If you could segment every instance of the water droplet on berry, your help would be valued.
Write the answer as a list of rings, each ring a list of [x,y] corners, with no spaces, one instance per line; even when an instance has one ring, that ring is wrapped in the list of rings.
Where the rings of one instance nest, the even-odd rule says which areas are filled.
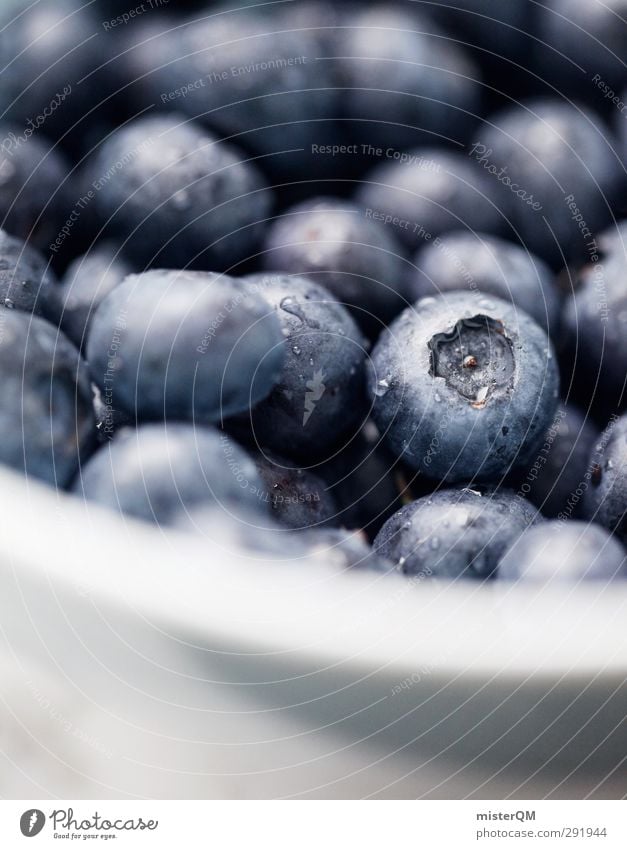
[[[389,381],[387,379],[379,380],[375,389],[375,395],[378,397],[383,397],[388,391],[390,387]]]

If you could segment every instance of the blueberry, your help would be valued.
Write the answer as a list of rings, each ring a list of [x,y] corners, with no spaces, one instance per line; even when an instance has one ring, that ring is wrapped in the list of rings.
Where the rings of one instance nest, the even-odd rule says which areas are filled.
[[[241,280],[206,272],[155,270],[129,276],[104,299],[93,316],[87,342],[87,353],[92,379],[104,391],[106,403],[141,419],[172,419],[212,421],[241,412],[268,395],[281,373],[285,346],[277,318],[256,290]]]
[[[94,428],[90,387],[86,369],[76,349],[51,323],[21,312],[2,310],[0,314],[0,376],[3,392],[0,408],[0,427],[3,437],[0,443],[0,462],[60,488],[68,486],[78,469],[79,453],[88,450],[93,440]]]
[[[55,240],[68,215],[71,211],[70,194],[69,167],[64,156],[39,136],[28,134],[22,126],[2,122],[0,126],[0,217],[3,226],[12,234],[41,250],[46,250],[49,244]]]
[[[401,498],[407,490],[409,481],[405,479],[404,470],[386,448],[375,424],[369,420],[355,437],[325,463],[317,467],[316,471],[326,482],[330,493],[338,504],[337,522],[348,529],[363,529],[371,539],[378,531],[385,520],[401,507]]]
[[[404,312],[382,335],[373,352],[368,375],[369,392],[374,404],[373,418],[393,451],[410,465],[431,477],[449,481],[497,480],[513,466],[527,464],[537,450],[556,410],[559,380],[555,360],[547,335],[532,319],[503,301],[471,293],[453,292],[434,298],[425,298]]]
[[[309,160],[311,143],[321,143],[327,130],[333,133],[337,92],[327,63],[318,61],[319,44],[313,34],[303,30],[290,30],[290,23],[282,17],[281,10],[269,15],[251,8],[245,14],[225,8],[220,13],[193,18],[155,39],[161,51],[158,65],[145,80],[147,95],[159,104],[184,111],[187,115],[204,123],[221,136],[230,138],[259,158],[261,167],[272,174],[284,174],[301,170]]]
[[[532,18],[534,7],[526,0],[459,0],[438,0],[428,9],[439,23],[447,29],[459,34],[464,43],[479,46],[484,50],[479,57],[485,62],[501,56],[512,59],[518,58],[529,45],[529,39],[524,36],[532,29]]]
[[[624,107],[616,116],[617,133],[619,138],[621,156],[624,167],[627,167],[627,122],[623,111]],[[624,104],[627,104],[627,88],[625,88],[622,93],[621,99]]]
[[[584,514],[586,518],[603,526],[617,535],[627,545],[627,416],[613,418],[601,436],[591,455],[589,470],[586,480],[588,484],[584,498]]]
[[[498,207],[499,197],[495,183],[468,158],[458,153],[432,148],[419,148],[405,153],[403,161],[387,161],[374,167],[367,175],[357,194],[358,201],[365,207],[365,215],[387,226],[412,250],[448,231],[465,228],[493,233],[502,229],[503,221]]]
[[[289,209],[270,228],[265,242],[264,265],[270,270],[277,268],[290,274],[306,275],[325,287],[341,302],[350,307],[354,318],[367,335],[376,336],[383,325],[394,318],[407,303],[404,297],[406,270],[404,252],[393,236],[364,215],[363,210],[351,203],[332,198],[313,198]]]
[[[494,577],[500,559],[515,539],[537,520],[538,515],[532,506],[523,499],[507,491],[495,492],[472,488],[442,490],[405,506],[386,522],[374,542],[374,551],[392,562],[403,573],[418,579],[435,578],[455,579],[460,578],[488,579]]]
[[[23,241],[10,235],[5,230],[0,230],[0,306],[47,317],[54,318],[58,284],[55,276],[42,255]]]
[[[627,1],[615,0],[609,3],[598,0],[582,3],[571,0],[550,0],[537,8],[539,37],[536,46],[534,61],[541,66],[546,74],[559,85],[561,91],[574,92],[577,97],[581,97],[583,87],[589,84],[591,97],[595,92],[595,85],[599,81],[617,90],[627,82],[627,72],[624,59],[627,36]],[[602,97],[596,88],[596,100]],[[588,73],[582,73],[582,65]]]
[[[620,543],[601,527],[581,522],[556,522],[543,523],[526,531],[516,539],[499,563],[498,574],[503,580],[530,582],[546,584],[566,582],[577,583],[581,581],[600,580],[607,581],[616,578],[627,578],[627,555]]]
[[[575,379],[575,388],[584,390],[583,402],[592,401],[606,412],[626,405],[625,376],[627,372],[627,289],[625,285],[627,270],[627,220],[609,229],[596,238],[596,260],[583,265],[572,276],[572,292],[565,302],[563,314],[563,366],[567,379]]]
[[[271,274],[258,274],[247,278],[276,312],[286,344],[286,357],[279,381],[269,397],[254,407],[250,415],[255,439],[259,445],[296,459],[326,459],[329,449],[337,444],[344,435],[355,430],[364,414],[363,375],[365,353],[364,340],[349,312],[322,287],[306,278]]]
[[[68,267],[57,291],[60,304],[60,324],[67,336],[80,348],[84,345],[93,312],[104,298],[128,275],[133,271],[129,263],[120,255],[117,247],[112,243],[101,243],[88,253],[75,259]]]
[[[490,117],[477,131],[469,153],[499,187],[501,204],[516,234],[528,248],[556,267],[580,255],[589,255],[592,248],[594,231],[611,220],[611,201],[618,195],[622,182],[621,170],[615,153],[616,143],[609,130],[597,117],[582,109],[557,100],[540,99],[511,107]]]
[[[169,115],[140,118],[117,130],[88,161],[85,180],[91,184],[93,206],[106,230],[119,240],[135,264],[201,265],[208,262],[221,269],[247,257],[261,236],[262,224],[270,209],[270,195],[255,165],[244,160],[236,148],[179,116]]]
[[[240,510],[257,512],[267,509],[264,499],[264,486],[250,457],[235,443],[215,429],[185,424],[159,424],[143,425],[136,429],[124,429],[85,464],[73,487],[75,494],[119,513],[159,524],[172,524],[181,512],[202,504],[218,505],[224,513],[237,515]]]
[[[583,492],[587,485],[590,453],[598,437],[597,429],[580,410],[570,404],[559,407],[553,421],[549,427],[537,455],[519,478],[519,488],[548,518],[578,516],[581,512]]]
[[[296,467],[288,461],[273,454],[259,454],[254,457],[257,470],[265,484],[273,516],[281,525],[296,529],[308,529],[330,524],[337,524],[336,518],[337,510],[333,497],[329,492],[324,482],[313,472]]]
[[[415,270],[412,282],[412,300],[453,290],[478,290],[485,294],[498,297],[524,310],[539,324],[553,333],[557,333],[560,309],[560,298],[550,269],[544,262],[517,245],[497,237],[477,232],[459,231],[446,234],[436,242],[432,241],[420,249],[414,260]]]
[[[425,16],[380,4],[349,16],[339,48],[338,73],[345,92],[343,107],[360,142],[382,147],[391,146],[397,150],[442,137],[446,141],[463,141],[480,108],[480,72],[460,47]]]
[[[111,91],[111,78],[109,72],[110,47],[102,36],[101,21],[89,4],[82,5],[70,0],[41,0],[25,6],[19,14],[3,11],[0,29],[0,63],[3,81],[0,111],[4,118],[20,125],[31,134],[41,133],[71,149],[80,144],[81,137],[108,112],[106,99]]]

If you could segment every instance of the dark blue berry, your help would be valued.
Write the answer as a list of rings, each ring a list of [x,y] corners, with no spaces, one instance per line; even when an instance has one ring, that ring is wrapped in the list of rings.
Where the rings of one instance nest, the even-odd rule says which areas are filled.
[[[368,389],[374,404],[373,417],[392,450],[412,467],[441,481],[497,480],[513,466],[526,464],[535,455],[557,407],[559,382],[555,358],[545,332],[528,316],[501,300],[471,293],[453,292],[434,298],[425,298],[406,310],[382,335],[373,352],[368,371]]]
[[[499,578],[510,581],[532,582],[550,585],[565,582],[576,583],[593,580],[607,581],[616,578],[627,578],[627,555],[620,543],[601,527],[583,522],[556,522],[543,523],[526,531],[515,541],[500,562],[498,570]]]
[[[223,512],[237,514],[239,510],[266,511],[267,507],[264,497],[265,488],[250,457],[235,443],[215,429],[184,424],[150,424],[134,429],[124,429],[85,464],[73,487],[74,492],[87,500],[119,513],[159,524],[171,524],[182,510],[189,510],[201,504],[218,505]]]
[[[462,578],[487,579],[494,577],[499,561],[512,542],[538,519],[538,515],[533,507],[521,497],[507,491],[494,492],[473,487],[439,491],[405,506],[386,522],[374,542],[374,552],[389,560],[403,573],[415,579],[439,578],[454,579]]]
[[[78,468],[80,452],[88,452],[94,438],[94,421],[90,386],[86,368],[76,348],[51,324],[44,320],[21,312],[2,310],[0,314],[0,380],[2,384],[2,402],[0,406],[0,428],[3,436],[0,442],[0,462],[57,487],[64,488],[70,484]]]
[[[128,277],[104,299],[92,319],[87,344],[87,354],[92,378],[113,406],[141,419],[171,419],[211,421],[242,412],[268,395],[280,376],[285,346],[276,315],[259,293],[242,280],[204,272],[155,270]]]

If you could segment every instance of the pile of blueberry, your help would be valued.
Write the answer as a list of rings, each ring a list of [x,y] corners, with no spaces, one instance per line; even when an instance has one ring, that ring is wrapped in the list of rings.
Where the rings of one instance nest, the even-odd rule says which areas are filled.
[[[0,28],[0,430],[0,463],[85,501],[172,531],[228,540],[253,557],[296,560],[313,556],[330,565],[429,578],[551,582],[627,578],[627,0],[453,0],[418,2],[287,0],[272,3],[153,0],[40,0],[5,5]]]

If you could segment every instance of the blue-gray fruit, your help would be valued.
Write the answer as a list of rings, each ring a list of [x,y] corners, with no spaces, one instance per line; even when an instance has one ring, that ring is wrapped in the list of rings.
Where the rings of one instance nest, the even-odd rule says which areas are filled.
[[[80,348],[84,346],[92,314],[106,296],[134,270],[131,266],[120,254],[117,247],[112,243],[101,243],[84,255],[76,258],[68,267],[57,290],[57,297],[60,303],[60,325],[68,337]]]
[[[87,345],[87,354],[92,377],[113,406],[141,419],[168,419],[211,421],[242,412],[268,395],[279,378],[284,360],[284,341],[276,315],[263,298],[242,280],[207,272],[155,270],[128,277],[104,299],[92,319]]]
[[[557,408],[559,380],[555,358],[547,335],[531,318],[500,299],[455,291],[435,298],[425,298],[403,312],[378,340],[368,367],[368,390],[374,404],[373,417],[392,450],[412,467],[431,477],[452,482],[470,480],[497,481],[513,467],[525,465],[534,456]]]
[[[627,415],[612,419],[596,444],[590,458],[589,474],[586,479],[588,484],[584,499],[584,512],[587,519],[603,526],[615,534],[627,545]]]
[[[0,308],[14,309],[25,312],[52,318],[55,317],[55,307],[58,290],[58,284],[54,273],[49,267],[43,256],[35,249],[18,238],[11,236],[4,230],[0,230]]]
[[[266,399],[252,408],[250,415],[255,439],[261,447],[274,450],[291,458],[323,459],[330,446],[337,445],[343,436],[354,429],[365,416],[363,377],[366,343],[348,310],[333,298],[327,290],[306,278],[272,274],[260,274],[245,278],[254,291],[261,293],[278,318],[286,347],[286,356],[277,385]]]
[[[268,511],[264,496],[265,488],[250,457],[235,443],[215,429],[185,424],[150,424],[134,429],[124,429],[85,464],[73,487],[73,491],[88,501],[96,503],[119,513],[159,524],[171,524],[181,511],[204,505],[218,506],[222,511],[235,514],[239,511]]]
[[[168,265],[175,267],[192,265],[227,270],[230,264],[249,257],[259,239],[271,205],[271,196],[255,163],[247,162],[236,148],[180,115],[169,114],[163,116],[141,117],[120,128],[100,146],[87,163],[86,178],[94,195],[92,204],[106,232],[113,235],[135,264]]]
[[[0,314],[0,381],[2,385],[2,400],[0,404],[0,462],[59,488],[68,487],[78,468],[79,453],[90,449],[94,436],[94,422],[91,392],[87,371],[77,349],[52,325],[42,319],[21,312],[2,310]]]
[[[336,524],[337,509],[334,500],[325,483],[314,472],[297,467],[275,454],[259,453],[253,457],[258,472],[265,484],[273,518],[280,524],[296,530],[302,530]]]
[[[528,249],[558,268],[578,257],[590,258],[595,230],[612,220],[612,203],[619,195],[625,178],[615,152],[616,142],[611,132],[595,114],[556,99],[545,98],[510,107],[492,116],[476,132],[469,150],[470,155],[500,189],[499,202],[516,235]]]
[[[541,511],[546,518],[561,517],[567,518],[580,516],[583,496],[589,477],[590,454],[599,435],[596,426],[577,408],[569,404],[559,407],[546,433],[536,456],[518,477],[518,487]]]
[[[500,298],[527,312],[536,322],[553,334],[558,332],[560,298],[551,269],[541,260],[518,245],[486,233],[466,231],[455,231],[429,242],[418,252],[414,260],[415,270],[412,275],[412,300],[453,290],[477,291]]]
[[[596,525],[578,521],[568,522],[545,522],[524,532],[512,545],[500,562],[497,575],[504,580],[548,584],[565,582],[576,583],[593,580],[608,581],[617,578],[627,578],[627,555],[621,544],[604,529]]]
[[[442,490],[403,507],[386,522],[374,541],[374,552],[390,560],[403,573],[417,579],[437,578],[454,579],[462,578],[487,579],[494,577],[500,559],[514,540],[538,519],[537,511],[525,499],[506,490],[496,492],[474,487]]]
[[[498,185],[467,156],[440,148],[424,147],[405,152],[402,159],[388,159],[368,172],[357,193],[357,200],[365,209],[365,215],[387,227],[412,250],[416,250],[425,243],[447,231],[466,229],[495,233],[503,229],[504,221],[500,208]]]
[[[596,261],[584,263],[571,277],[572,289],[564,303],[562,327],[563,368],[568,377],[575,375],[575,389],[587,388],[584,398],[609,412],[627,405],[626,379],[627,373],[627,220],[605,230],[595,238]]]
[[[289,208],[282,216],[276,218],[269,230],[264,245],[263,263],[268,270],[277,269],[287,273],[307,276],[326,288],[342,303],[349,307],[354,318],[367,335],[374,336],[407,305],[405,280],[407,266],[403,249],[392,233],[386,231],[364,215],[364,210],[352,203],[335,198],[318,197]]]

